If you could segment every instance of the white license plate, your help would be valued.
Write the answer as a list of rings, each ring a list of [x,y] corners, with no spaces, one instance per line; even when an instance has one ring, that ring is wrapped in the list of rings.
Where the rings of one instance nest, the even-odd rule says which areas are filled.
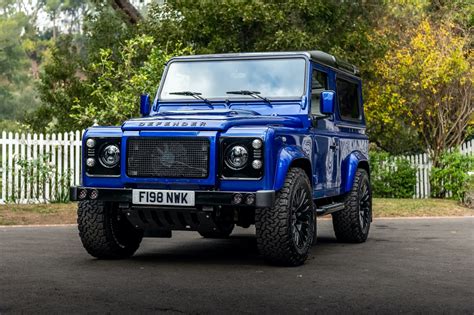
[[[195,191],[164,190],[148,190],[134,189],[132,192],[132,203],[139,205],[157,205],[180,206],[195,206]]]

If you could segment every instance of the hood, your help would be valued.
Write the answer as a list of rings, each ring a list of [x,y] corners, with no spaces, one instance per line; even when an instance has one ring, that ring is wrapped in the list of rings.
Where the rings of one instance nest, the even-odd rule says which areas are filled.
[[[193,110],[189,111],[177,111],[163,112],[150,117],[134,119],[126,121],[122,126],[122,130],[214,130],[223,131],[235,126],[257,126],[278,125],[297,128],[303,127],[302,121],[296,117],[280,116],[273,116],[261,115],[257,112],[246,110]]]

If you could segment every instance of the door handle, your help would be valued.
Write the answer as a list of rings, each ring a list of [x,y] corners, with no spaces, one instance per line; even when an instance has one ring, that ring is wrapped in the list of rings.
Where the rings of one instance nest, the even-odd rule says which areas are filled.
[[[334,143],[330,145],[330,149],[334,151],[338,149],[338,146],[336,142],[332,142]]]

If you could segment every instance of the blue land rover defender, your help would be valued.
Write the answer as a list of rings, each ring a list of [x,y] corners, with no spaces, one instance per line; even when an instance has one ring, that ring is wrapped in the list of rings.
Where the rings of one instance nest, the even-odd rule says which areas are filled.
[[[78,226],[83,245],[93,257],[109,259],[130,257],[137,250],[143,237],[171,237],[173,230],[196,231],[205,238],[224,238],[230,235],[235,225],[246,228],[255,225],[258,248],[265,261],[274,264],[295,266],[304,263],[316,238],[316,216],[331,214],[336,238],[343,242],[360,243],[367,239],[372,218],[367,139],[360,80],[357,68],[322,51],[308,51],[187,56],[172,58],[166,65],[159,88],[152,101],[148,95],[141,95],[140,109],[142,117],[126,121],[119,127],[90,127],[83,136],[83,163],[82,186],[71,188],[71,200],[78,201]]]

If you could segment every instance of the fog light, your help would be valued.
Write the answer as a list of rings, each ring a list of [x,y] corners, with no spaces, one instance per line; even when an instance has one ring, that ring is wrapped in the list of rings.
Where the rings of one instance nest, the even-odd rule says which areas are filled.
[[[96,141],[94,139],[90,138],[86,141],[86,145],[88,148],[92,148],[95,147]]]
[[[243,196],[239,193],[237,193],[233,195],[232,202],[234,204],[241,204],[243,200]]]
[[[86,165],[89,167],[94,167],[96,163],[95,159],[93,158],[88,158],[86,161]]]
[[[252,167],[255,169],[261,169],[262,165],[262,161],[260,160],[254,160],[252,163]]]
[[[86,189],[82,189],[80,190],[78,195],[79,199],[85,199],[87,196],[87,191]]]
[[[99,193],[98,190],[95,189],[91,191],[90,195],[90,199],[94,200],[98,198]]]
[[[252,194],[248,194],[246,197],[245,202],[247,205],[251,205],[254,204],[255,200],[255,196]]]

